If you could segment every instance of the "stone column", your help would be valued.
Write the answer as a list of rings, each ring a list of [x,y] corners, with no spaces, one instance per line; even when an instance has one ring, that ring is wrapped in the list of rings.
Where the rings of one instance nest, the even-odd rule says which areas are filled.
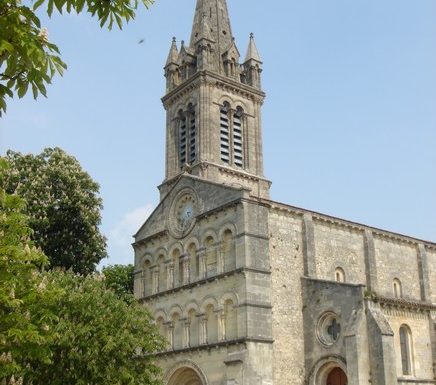
[[[221,242],[218,246],[217,244],[217,274],[222,274],[224,271],[224,266],[225,250],[223,250],[224,245]]]
[[[184,324],[184,328],[183,343],[183,348],[187,348],[190,347],[190,324],[189,320],[186,320]]]
[[[198,251],[199,265],[199,279],[204,279],[206,275],[206,254],[204,249],[200,250],[202,251]]]
[[[150,268],[151,272],[151,282],[152,280],[151,288],[152,294],[156,294],[158,292],[159,288],[159,271],[157,266],[154,266]]]
[[[166,266],[167,278],[167,289],[169,290],[173,288],[174,288],[174,265],[173,261],[169,261]]]
[[[199,341],[200,345],[204,345],[207,344],[207,317],[203,314],[204,315],[200,315],[200,326]]]
[[[183,256],[182,257],[182,282],[179,283],[182,285],[184,285],[189,283],[190,281],[190,256],[191,255],[187,254]]]
[[[167,323],[167,339],[171,348],[174,349],[174,323],[171,321]]]
[[[225,318],[225,314],[224,310],[220,310],[216,311],[216,312],[218,328],[218,341],[224,341],[226,338],[226,329]]]

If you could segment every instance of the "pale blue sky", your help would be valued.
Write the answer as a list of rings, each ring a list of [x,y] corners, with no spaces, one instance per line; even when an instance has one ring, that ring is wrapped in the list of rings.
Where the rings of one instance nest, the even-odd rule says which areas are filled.
[[[282,202],[429,240],[436,239],[436,0],[282,0],[268,1],[228,0],[234,34],[241,53],[245,54],[249,33],[253,31],[264,63],[263,84],[267,97],[263,111],[265,174],[273,181],[272,198]],[[48,99],[10,101],[8,114],[0,120],[0,153],[9,148],[24,152],[38,152],[49,146],[59,146],[78,158],[82,165],[100,185],[104,204],[102,231],[108,236],[111,256],[105,263],[127,263],[133,260],[129,237],[158,200],[157,185],[162,182],[164,173],[164,111],[159,100],[164,92],[163,67],[173,35],[188,42],[196,0],[158,0],[149,11],[140,10],[137,19],[121,32],[100,30],[96,22],[87,16],[55,16],[50,20],[43,18],[51,39],[58,44],[69,69],[63,78],[57,78],[48,90]]]

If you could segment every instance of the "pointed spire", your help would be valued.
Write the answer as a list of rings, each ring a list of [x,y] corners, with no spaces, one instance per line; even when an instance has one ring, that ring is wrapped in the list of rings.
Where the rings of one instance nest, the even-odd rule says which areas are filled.
[[[190,43],[190,47],[194,47],[196,42],[203,37],[206,33],[208,34],[207,38],[213,41],[217,44],[217,48],[220,53],[225,52],[230,46],[232,42],[232,33],[229,15],[226,0],[197,0],[197,2],[194,19]]]
[[[171,46],[169,54],[166,62],[166,66],[167,66],[171,64],[177,64],[178,60],[179,54],[175,37],[173,37]]]
[[[258,62],[261,63],[261,59],[257,48],[255,42],[253,33],[250,34],[250,39],[249,43],[245,60],[245,62],[248,62],[249,60],[253,60]]]

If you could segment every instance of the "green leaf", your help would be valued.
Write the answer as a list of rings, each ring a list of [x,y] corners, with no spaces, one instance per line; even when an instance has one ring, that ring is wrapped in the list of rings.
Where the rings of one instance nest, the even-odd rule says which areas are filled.
[[[46,1],[44,0],[37,0],[34,5],[33,8],[35,10],[36,10]]]
[[[27,92],[29,85],[28,81],[27,83],[26,81],[18,90],[17,95],[18,93],[19,98],[22,98]]]

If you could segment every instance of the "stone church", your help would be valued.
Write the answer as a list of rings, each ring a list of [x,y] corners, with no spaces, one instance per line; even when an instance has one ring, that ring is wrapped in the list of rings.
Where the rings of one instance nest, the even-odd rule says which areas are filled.
[[[265,95],[262,89],[262,61],[251,34],[245,56],[241,56],[233,37],[226,0],[197,0],[191,38],[179,48],[173,40],[165,67],[166,93],[162,100],[166,113],[166,176],[160,187],[161,202],[135,236],[135,294],[138,300],[151,310],[158,328],[168,341],[167,349],[156,355],[167,385],[421,385],[436,384],[436,244],[272,201],[269,195],[270,181],[264,177],[263,163],[261,110]]]

